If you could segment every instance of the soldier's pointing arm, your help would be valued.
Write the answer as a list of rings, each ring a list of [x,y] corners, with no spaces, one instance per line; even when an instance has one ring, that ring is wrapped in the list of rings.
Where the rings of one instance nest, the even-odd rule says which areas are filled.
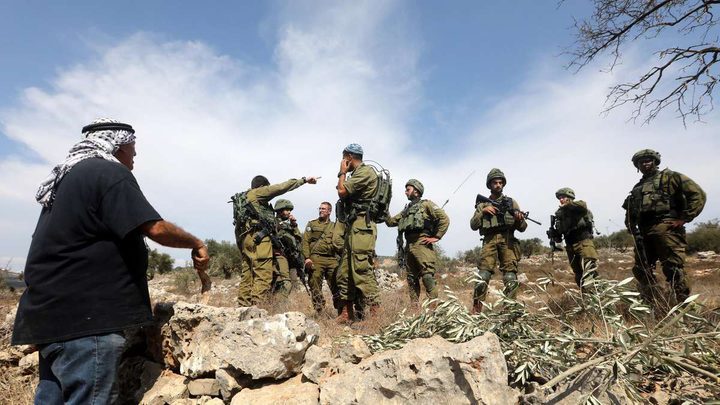
[[[299,187],[307,182],[303,179],[291,179],[282,183],[267,186],[259,187],[256,192],[257,197],[259,202],[266,203],[273,199],[273,198],[286,193]]]

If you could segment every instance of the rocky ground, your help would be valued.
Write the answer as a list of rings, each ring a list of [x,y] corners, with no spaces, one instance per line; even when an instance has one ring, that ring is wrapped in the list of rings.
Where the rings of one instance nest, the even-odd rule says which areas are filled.
[[[323,404],[346,403],[480,403],[493,404],[536,403],[578,403],[580,394],[593,384],[593,374],[585,374],[582,380],[555,386],[553,390],[537,389],[541,383],[509,384],[508,376],[517,370],[508,370],[501,342],[495,334],[485,333],[461,343],[451,343],[438,336],[411,340],[400,349],[372,352],[363,336],[377,334],[401,317],[413,317],[424,310],[409,301],[404,281],[394,272],[377,269],[383,287],[382,308],[373,318],[349,326],[336,324],[331,309],[315,315],[305,290],[298,286],[288,300],[274,300],[253,308],[237,308],[234,302],[238,279],[215,279],[212,291],[207,295],[194,294],[200,287],[192,272],[180,272],[157,276],[149,282],[159,326],[154,329],[129,333],[128,353],[122,365],[122,393],[124,402],[149,404],[264,403]],[[0,293],[0,346],[0,387],[7,403],[31,403],[37,372],[37,353],[30,347],[8,347],[8,341],[19,291]],[[536,298],[541,283],[561,307],[565,296],[576,290],[571,272],[561,254],[557,254],[553,264],[547,256],[535,256],[521,260],[523,286],[517,298],[533,311],[545,304]],[[693,288],[710,317],[720,309],[720,257],[713,253],[703,253],[689,258],[688,266]],[[473,291],[467,281],[474,268],[460,266],[443,270],[438,276],[445,297],[449,292],[468,307]],[[603,251],[599,273],[605,278],[619,280],[629,277],[632,260],[628,252]],[[677,390],[697,388],[690,379],[678,380],[673,386],[648,388],[644,397],[650,403],[670,403],[681,396]],[[600,400],[610,403],[632,403],[620,388],[605,387]],[[490,301],[499,300],[502,287],[497,274],[491,284]],[[551,284],[543,284],[545,278],[553,279]],[[712,392],[701,398],[711,399]]]

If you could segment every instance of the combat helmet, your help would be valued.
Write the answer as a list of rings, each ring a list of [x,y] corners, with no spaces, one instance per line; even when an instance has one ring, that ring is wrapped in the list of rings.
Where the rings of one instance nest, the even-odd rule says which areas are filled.
[[[632,157],[633,164],[637,169],[639,160],[643,158],[652,158],[656,161],[656,165],[659,165],[661,161],[661,154],[651,149],[644,149],[635,153]]]
[[[558,200],[561,196],[565,196],[568,197],[572,199],[575,199],[575,195],[574,190],[568,187],[563,187],[556,191],[555,195]]]
[[[497,168],[492,168],[494,169],[491,169],[487,176],[486,182],[486,186],[489,190],[491,188],[490,184],[492,180],[499,178],[503,180],[503,186],[507,185],[507,180],[504,174],[501,170]]]
[[[406,182],[405,186],[411,186],[416,190],[419,192],[419,193],[421,197],[424,193],[424,187],[422,183],[419,180],[415,179],[410,179]]]
[[[287,209],[292,210],[294,209],[292,202],[286,199],[281,199],[277,200],[274,207],[274,211],[279,211]]]

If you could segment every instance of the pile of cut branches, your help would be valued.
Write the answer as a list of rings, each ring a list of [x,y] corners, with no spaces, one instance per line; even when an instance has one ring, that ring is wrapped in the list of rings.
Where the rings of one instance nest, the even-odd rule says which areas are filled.
[[[586,280],[584,287],[589,293],[580,294],[577,290],[566,290],[561,304],[547,288],[555,282],[549,278],[542,278],[529,286],[542,307],[531,312],[525,303],[502,296],[495,304],[488,305],[481,314],[471,314],[452,291],[446,289],[447,299],[426,301],[418,316],[409,317],[402,313],[399,320],[383,329],[379,334],[362,337],[373,352],[399,348],[412,339],[438,335],[452,342],[466,342],[488,331],[496,334],[499,338],[510,369],[510,380],[516,387],[535,382],[545,391],[573,379],[578,380],[592,373],[594,386],[584,399],[586,403],[599,403],[597,396],[611,387],[621,387],[630,399],[640,401],[647,386],[667,384],[680,377],[692,379],[699,389],[681,394],[678,398],[693,401],[708,399],[701,392],[716,398],[720,396],[720,330],[716,322],[706,316],[709,312],[697,301],[697,294],[673,307],[661,317],[656,316],[653,309],[641,301],[637,292],[630,289],[631,278],[620,281],[604,280]]]

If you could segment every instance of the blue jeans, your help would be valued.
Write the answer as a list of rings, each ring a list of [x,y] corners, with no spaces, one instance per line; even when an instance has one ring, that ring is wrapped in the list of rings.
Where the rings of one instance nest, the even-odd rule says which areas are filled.
[[[35,396],[35,404],[111,404],[117,399],[118,393],[116,380],[118,368],[125,342],[124,336],[120,333],[110,333],[101,335],[89,336],[61,342],[47,344],[39,346],[39,375],[40,379]]]

